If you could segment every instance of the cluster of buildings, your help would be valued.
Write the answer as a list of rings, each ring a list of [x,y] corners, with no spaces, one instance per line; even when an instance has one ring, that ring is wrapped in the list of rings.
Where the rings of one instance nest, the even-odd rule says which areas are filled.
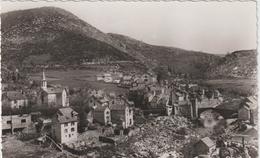
[[[206,90],[195,85],[196,84],[192,84],[186,83],[188,84],[183,85],[176,83],[170,83],[166,82],[163,84],[151,84],[143,86],[134,87],[130,89],[131,94],[138,93],[140,90],[144,92],[144,98],[142,104],[146,106],[142,106],[144,111],[147,111],[153,113],[163,113],[167,115],[177,115],[182,116],[193,119],[198,119],[198,110],[204,108],[214,108],[223,102],[223,98],[218,90]]]
[[[108,72],[97,75],[97,81],[102,81],[106,83],[113,83],[118,84],[119,87],[129,88],[132,87],[137,87],[138,85],[142,85],[146,84],[155,83],[157,82],[157,77],[154,73],[150,72],[149,72],[142,74],[138,74],[134,73],[122,74],[124,73],[117,71],[113,71],[115,72]]]
[[[26,113],[22,112],[19,112],[19,108],[28,107],[30,99],[23,91],[8,91],[3,94],[3,100],[4,106],[11,108],[10,113],[5,113],[2,117],[3,122],[2,123],[4,131],[11,131],[11,133],[18,131],[25,131],[32,127],[36,124],[40,122],[44,125],[44,120],[51,120],[47,121],[51,126],[51,131],[49,132],[52,138],[61,144],[70,142],[77,141],[79,117],[77,112],[70,107],[69,100],[69,92],[67,88],[62,86],[54,85],[48,85],[46,78],[45,73],[43,72],[41,84],[40,88],[35,90],[33,94],[34,94],[37,106],[43,106],[46,108],[50,108],[57,109],[56,113],[50,118],[44,119],[35,119],[33,114],[34,112],[30,112]],[[95,90],[90,92],[90,96],[88,99],[87,105],[82,106],[88,106],[91,110],[88,112],[87,119],[90,124],[97,123],[104,126],[112,126],[116,128],[121,130],[129,128],[134,125],[134,120],[133,115],[134,111],[133,106],[133,102],[128,101],[128,99],[123,96],[109,95],[100,90],[98,91]],[[16,109],[18,109],[18,113],[11,113]]]
[[[51,135],[56,141],[60,143],[64,143],[69,142],[77,138],[77,129],[78,131],[77,122],[78,122],[77,113],[69,105],[68,93],[68,89],[64,87],[58,86],[48,86],[44,71],[43,74],[40,88],[33,91],[35,93],[27,93],[22,90],[18,91],[3,91],[3,110],[6,110],[2,114],[2,127],[3,132],[10,132],[12,133],[18,131],[28,131],[32,128],[35,128],[35,125],[40,122],[40,119],[37,119],[39,115],[37,112],[33,112],[29,110],[20,111],[25,108],[26,109],[29,105],[30,100],[36,100],[37,106],[43,106],[46,108],[50,108],[54,107],[58,109],[58,110],[51,120]],[[28,94],[33,94],[34,99],[30,96],[29,98]],[[28,108],[33,108],[32,106]]]
[[[101,92],[96,91],[96,93],[92,93],[92,94],[88,100],[88,105],[91,110],[89,111],[88,116],[88,121],[91,123],[95,122],[100,124],[103,125],[112,125],[120,129],[126,129],[133,126],[134,124],[133,113],[134,115],[134,103],[130,101],[124,96],[117,96],[113,94],[109,95]]]
[[[176,81],[171,83],[165,81],[158,84],[156,75],[152,73],[147,73],[139,75],[135,74],[131,74],[125,75],[117,71],[112,73],[106,73],[97,76],[97,80],[109,83],[115,83],[120,86],[129,88],[129,94],[135,96],[131,98],[122,95],[108,94],[100,90],[96,90],[90,91],[89,97],[85,106],[88,106],[87,121],[90,125],[97,123],[104,127],[111,127],[116,130],[120,130],[131,129],[134,125],[134,107],[141,108],[143,112],[148,114],[153,113],[153,114],[174,115],[183,116],[194,120],[199,118],[199,109],[215,108],[223,102],[223,98],[219,90],[205,89],[193,83],[189,83],[181,84]],[[51,123],[50,135],[55,141],[61,144],[77,141],[78,137],[79,114],[70,106],[69,99],[69,88],[56,85],[48,85],[45,74],[43,71],[41,86],[36,89],[33,94],[36,104],[49,108],[58,108],[55,113],[50,119]],[[28,92],[17,91],[3,91],[3,95],[2,100],[3,108],[16,109],[19,113],[12,113],[12,111],[2,114],[2,130],[14,132],[22,130],[28,130],[38,121],[34,117],[33,113],[21,113],[19,110],[29,106],[31,97],[28,97]],[[237,111],[239,121],[247,124],[248,128],[244,131],[243,135],[249,135],[257,132],[254,131],[257,117],[257,99],[254,95],[246,98]],[[195,145],[194,149],[197,155],[209,155],[217,151],[216,143],[208,137],[202,139]],[[141,94],[141,100],[136,97]],[[243,137],[239,136],[239,139]]]

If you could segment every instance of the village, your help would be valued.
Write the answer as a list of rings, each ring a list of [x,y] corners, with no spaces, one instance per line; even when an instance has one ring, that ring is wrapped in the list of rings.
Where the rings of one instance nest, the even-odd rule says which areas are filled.
[[[144,73],[127,72],[119,71],[120,67],[116,66],[112,71],[101,72],[95,76],[97,82],[103,82],[107,84],[114,84],[119,87],[126,89],[127,93],[123,94],[118,94],[112,91],[108,92],[101,89],[88,89],[86,86],[84,92],[76,92],[67,86],[56,84],[51,84],[43,68],[40,84],[34,81],[18,86],[14,86],[22,79],[18,69],[12,74],[9,81],[2,84],[2,126],[3,140],[13,137],[25,141],[33,140],[40,148],[47,145],[61,153],[65,152],[73,157],[85,156],[90,157],[159,157],[163,158],[170,157],[214,157],[218,158],[231,157],[257,157],[257,95],[246,96],[239,105],[237,110],[223,109],[218,108],[221,104],[226,103],[226,97],[217,89],[202,86],[192,80],[181,76],[177,76],[162,80],[152,69]],[[76,105],[72,100],[81,95],[84,101]]]

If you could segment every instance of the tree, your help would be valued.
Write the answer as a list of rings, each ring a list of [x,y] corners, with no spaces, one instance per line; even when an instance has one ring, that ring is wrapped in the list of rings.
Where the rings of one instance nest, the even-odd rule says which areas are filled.
[[[86,127],[87,127],[88,122],[87,121],[87,115],[84,109],[84,108],[81,107],[81,110],[79,112],[79,116],[78,114],[79,118],[79,123],[78,130],[80,133],[84,132]]]

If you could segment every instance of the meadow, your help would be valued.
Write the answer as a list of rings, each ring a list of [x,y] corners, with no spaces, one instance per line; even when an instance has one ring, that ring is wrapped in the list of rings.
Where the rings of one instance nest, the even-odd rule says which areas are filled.
[[[96,80],[96,75],[102,72],[94,70],[46,70],[45,72],[46,78],[49,84],[59,84],[63,86],[67,86],[70,88],[83,88],[98,89],[102,89],[109,92],[124,93],[128,90],[119,87],[118,88],[116,84],[112,84],[106,83],[99,81]],[[41,81],[42,77],[42,72],[38,72],[40,73],[36,73],[30,74],[30,78],[36,81]]]
[[[256,93],[257,85],[257,80],[253,79],[216,79],[214,80],[209,80],[201,81],[201,84],[204,85],[221,90],[222,92],[223,93],[229,96],[233,95],[238,96],[246,96],[253,95]]]

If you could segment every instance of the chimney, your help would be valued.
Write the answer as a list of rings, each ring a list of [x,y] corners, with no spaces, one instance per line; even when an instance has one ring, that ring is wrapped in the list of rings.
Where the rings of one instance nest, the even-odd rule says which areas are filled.
[[[250,110],[250,124],[254,125],[254,121],[253,110]]]
[[[202,90],[202,99],[204,99],[205,94],[205,90],[203,88]]]
[[[191,112],[192,110],[191,118],[194,119],[198,117],[198,113],[197,100],[196,96],[193,96],[191,99]]]
[[[245,148],[245,143],[244,136],[242,136],[242,144],[244,150]]]

